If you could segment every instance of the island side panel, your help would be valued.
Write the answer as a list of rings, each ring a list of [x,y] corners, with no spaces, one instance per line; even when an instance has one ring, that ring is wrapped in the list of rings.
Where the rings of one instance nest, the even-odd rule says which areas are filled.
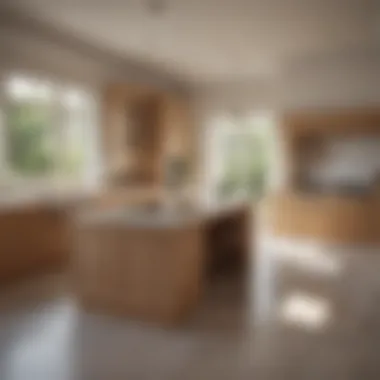
[[[88,225],[80,225],[76,230],[76,239],[73,261],[73,273],[75,277],[75,290],[81,303],[90,308],[95,308],[106,313],[129,316],[135,319],[149,320],[164,323],[174,323],[189,315],[196,305],[202,288],[203,270],[203,259],[202,230],[199,224],[194,224],[173,228],[140,228],[131,226],[109,225]]]

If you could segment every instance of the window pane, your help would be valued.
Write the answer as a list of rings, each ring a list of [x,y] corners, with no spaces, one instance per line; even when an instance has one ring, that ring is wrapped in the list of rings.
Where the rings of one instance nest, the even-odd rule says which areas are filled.
[[[70,188],[76,188],[84,186],[89,177],[88,172],[89,160],[96,154],[95,149],[92,124],[94,123],[95,104],[90,94],[79,89],[62,85],[37,78],[12,75],[4,84],[4,107],[3,128],[0,128],[0,143],[4,142],[0,157],[0,170],[2,169],[4,180],[17,187],[24,188],[24,184],[29,188],[44,189],[48,185],[48,191],[53,191]]]
[[[50,109],[43,103],[38,103],[23,101],[14,101],[9,104],[6,115],[8,163],[11,169],[17,173],[28,175],[45,175],[51,172],[54,166],[54,143],[51,131],[51,116]]]
[[[30,100],[37,101],[49,101],[52,97],[52,88],[50,84],[46,82],[41,81],[24,77],[15,76],[9,79],[6,84],[6,93],[10,98],[11,100],[22,101]]]
[[[269,151],[270,145],[269,141],[271,125],[267,118],[261,117],[251,117],[247,119],[236,119],[235,124],[231,127],[223,130],[222,128],[218,129],[220,145],[219,159],[221,170],[219,171],[217,183],[217,190],[218,197],[226,198],[248,196],[256,199],[262,196],[265,190],[269,164]]]

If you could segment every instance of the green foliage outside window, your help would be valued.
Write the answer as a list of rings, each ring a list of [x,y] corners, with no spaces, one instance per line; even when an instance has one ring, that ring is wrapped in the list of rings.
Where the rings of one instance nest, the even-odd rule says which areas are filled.
[[[52,109],[41,103],[16,102],[8,107],[6,115],[7,150],[8,160],[11,170],[20,175],[31,177],[45,177],[57,172],[63,175],[76,176],[80,176],[84,157],[83,147],[81,141],[66,147],[64,138],[58,139],[58,131],[54,130],[50,110]]]
[[[252,198],[257,199],[261,197],[265,191],[266,177],[268,170],[268,142],[265,135],[254,133],[233,133],[226,136],[223,142],[224,143],[222,159],[223,159],[223,173],[219,182],[217,191],[221,198],[229,198],[235,195],[243,194]]]
[[[45,175],[51,172],[54,167],[54,148],[50,136],[50,128],[51,122],[49,114],[46,108],[42,105],[23,103],[15,103],[8,108],[7,117],[7,130],[8,152],[8,157],[11,168],[16,172],[20,174],[31,175]]]

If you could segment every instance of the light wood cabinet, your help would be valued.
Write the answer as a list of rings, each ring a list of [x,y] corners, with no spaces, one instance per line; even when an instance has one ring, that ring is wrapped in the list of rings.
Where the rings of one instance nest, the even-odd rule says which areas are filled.
[[[3,210],[0,214],[0,283],[7,283],[22,277],[65,266],[68,261],[68,247],[69,243],[68,234],[68,227],[66,215],[62,212],[44,205],[28,205],[7,210]]]
[[[339,196],[327,196],[292,194],[279,194],[268,198],[265,202],[265,207],[271,232],[276,236],[295,238],[317,241],[323,243],[352,244],[371,244],[380,242],[380,200],[373,197],[364,197],[360,198]]]
[[[180,322],[194,311],[204,288],[208,283],[205,278],[217,269],[234,264],[240,269],[244,270],[250,248],[251,226],[251,211],[248,205],[222,210],[201,210],[190,215],[181,214],[181,210],[159,213],[134,214],[127,216],[121,212],[92,213],[90,217],[79,218],[75,224],[75,251],[71,261],[76,293],[81,304],[88,308],[110,314],[121,315],[168,325]]]
[[[357,195],[346,195],[347,182],[334,180],[334,186],[327,187],[322,190],[313,184],[307,183],[313,161],[322,157],[324,153],[323,143],[339,138],[355,137],[380,138],[380,108],[347,108],[345,109],[327,109],[296,111],[290,112],[283,116],[281,134],[285,142],[287,166],[290,168],[283,191],[268,197],[265,201],[265,206],[269,220],[269,226],[276,236],[306,239],[324,243],[351,244],[375,244],[380,242],[380,199],[376,183],[372,187],[369,183],[360,188]],[[324,165],[330,165],[328,160]]]
[[[190,137],[191,133],[189,103],[183,95],[167,93],[148,88],[135,87],[121,84],[107,86],[104,96],[103,144],[105,156],[107,176],[106,181],[112,186],[122,186],[135,185],[154,186],[163,182],[165,177],[165,166],[169,157],[178,156],[189,158],[193,142]]]

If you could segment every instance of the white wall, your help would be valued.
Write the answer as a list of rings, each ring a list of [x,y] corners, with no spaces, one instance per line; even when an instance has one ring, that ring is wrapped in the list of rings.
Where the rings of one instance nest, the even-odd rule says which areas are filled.
[[[37,21],[28,18],[8,10],[3,12],[0,8],[0,69],[4,70],[15,69],[38,71],[51,75],[82,82],[95,86],[101,86],[111,81],[120,81],[144,83],[161,88],[177,89],[182,86],[165,74],[151,69],[138,62],[127,62],[107,51],[102,50],[77,40]]]
[[[336,49],[329,52],[313,53],[279,59],[276,63],[277,69],[270,73],[263,74],[239,83],[223,83],[209,84],[194,90],[194,94],[199,98],[199,103],[207,108],[262,108],[274,108],[279,110],[291,108],[312,107],[347,106],[374,104],[380,104],[380,51],[377,46],[362,46],[364,47],[340,51]]]
[[[278,82],[277,91],[277,102],[283,108],[350,106],[380,105],[380,55],[378,51],[367,51],[347,54],[343,54],[339,57],[334,56],[300,60],[295,62],[286,69]]]

